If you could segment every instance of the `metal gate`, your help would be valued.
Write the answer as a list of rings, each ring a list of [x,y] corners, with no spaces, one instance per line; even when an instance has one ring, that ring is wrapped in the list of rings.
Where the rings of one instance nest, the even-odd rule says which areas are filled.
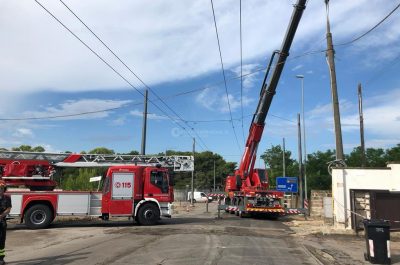
[[[400,193],[395,193],[387,191],[371,191],[371,200],[372,218],[377,219],[390,220],[391,230],[400,230]]]
[[[355,231],[363,229],[363,225],[362,221],[364,216],[369,219],[377,219],[390,220],[391,230],[400,230],[400,193],[395,193],[383,190],[350,190],[351,210],[352,211],[351,218],[351,223],[352,227]]]

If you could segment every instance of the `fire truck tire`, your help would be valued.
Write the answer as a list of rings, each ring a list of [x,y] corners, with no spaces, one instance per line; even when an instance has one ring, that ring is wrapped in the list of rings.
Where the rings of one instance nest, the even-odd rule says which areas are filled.
[[[43,204],[37,204],[32,206],[25,212],[24,217],[24,221],[27,226],[32,229],[40,229],[48,227],[51,222],[52,222],[53,218],[53,216],[52,212],[48,206]]]
[[[160,212],[158,208],[155,204],[151,203],[147,203],[143,205],[142,205],[138,211],[138,213],[137,220],[140,225],[153,225],[157,224],[157,223],[160,218]]]

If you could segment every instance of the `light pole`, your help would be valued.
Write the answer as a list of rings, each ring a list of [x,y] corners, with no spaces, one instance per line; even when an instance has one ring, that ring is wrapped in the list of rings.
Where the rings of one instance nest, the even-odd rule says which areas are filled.
[[[308,203],[307,184],[307,175],[306,166],[307,160],[306,141],[305,124],[304,105],[304,75],[296,75],[296,79],[297,78],[301,80],[301,105],[302,111],[303,139],[304,160],[304,182],[305,188],[304,186],[305,195],[305,199]]]

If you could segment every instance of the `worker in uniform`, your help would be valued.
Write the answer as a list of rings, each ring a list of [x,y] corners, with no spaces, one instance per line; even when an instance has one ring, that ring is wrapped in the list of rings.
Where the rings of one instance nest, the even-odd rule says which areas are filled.
[[[6,195],[5,194],[6,188],[6,184],[4,180],[0,180],[0,265],[6,264],[5,263],[4,259],[5,255],[5,249],[6,233],[7,225],[6,218],[10,211],[12,206],[11,204],[11,200],[10,196]]]

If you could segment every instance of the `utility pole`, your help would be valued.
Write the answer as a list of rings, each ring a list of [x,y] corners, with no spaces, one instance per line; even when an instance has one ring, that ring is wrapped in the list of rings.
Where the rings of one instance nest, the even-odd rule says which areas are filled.
[[[304,161],[304,168],[303,166],[304,182],[305,200],[308,201],[307,182],[307,173],[306,166],[307,160],[306,141],[305,122],[304,102],[304,75],[296,75],[296,79],[297,78],[301,80],[301,104],[302,112],[301,116],[302,116],[303,137],[303,141]]]
[[[335,131],[336,153],[336,160],[344,160],[342,137],[339,106],[337,87],[335,66],[334,55],[335,51],[333,46],[332,35],[330,31],[329,14],[329,0],[325,0],[327,15],[327,31],[326,35],[327,41],[327,49],[326,53],[328,66],[329,68],[331,84],[331,88],[333,108],[334,120]]]
[[[301,133],[301,129],[300,116],[299,112],[297,116],[298,130],[298,150],[299,168],[299,190],[300,204],[300,208],[304,208],[303,185],[303,173],[302,154],[302,148]]]
[[[147,122],[147,111],[148,95],[148,91],[146,88],[144,98],[144,104],[143,119],[142,136],[141,151],[141,155],[145,155],[146,144],[146,140]]]
[[[358,95],[359,111],[360,129],[361,150],[361,165],[362,167],[366,167],[366,158],[365,151],[364,132],[364,125],[363,116],[362,97],[362,87],[360,82],[358,85]]]
[[[282,156],[283,160],[283,177],[287,176],[286,175],[286,171],[285,158],[285,138],[283,138],[283,158]]]
[[[216,189],[216,171],[215,162],[215,158],[213,162],[215,163],[213,163],[214,165],[214,173],[213,171],[214,175],[214,193]]]
[[[194,201],[193,203],[194,197],[194,169],[192,170],[191,183],[191,204],[193,207],[194,203],[193,205]],[[195,155],[195,138],[193,138],[193,158]]]

